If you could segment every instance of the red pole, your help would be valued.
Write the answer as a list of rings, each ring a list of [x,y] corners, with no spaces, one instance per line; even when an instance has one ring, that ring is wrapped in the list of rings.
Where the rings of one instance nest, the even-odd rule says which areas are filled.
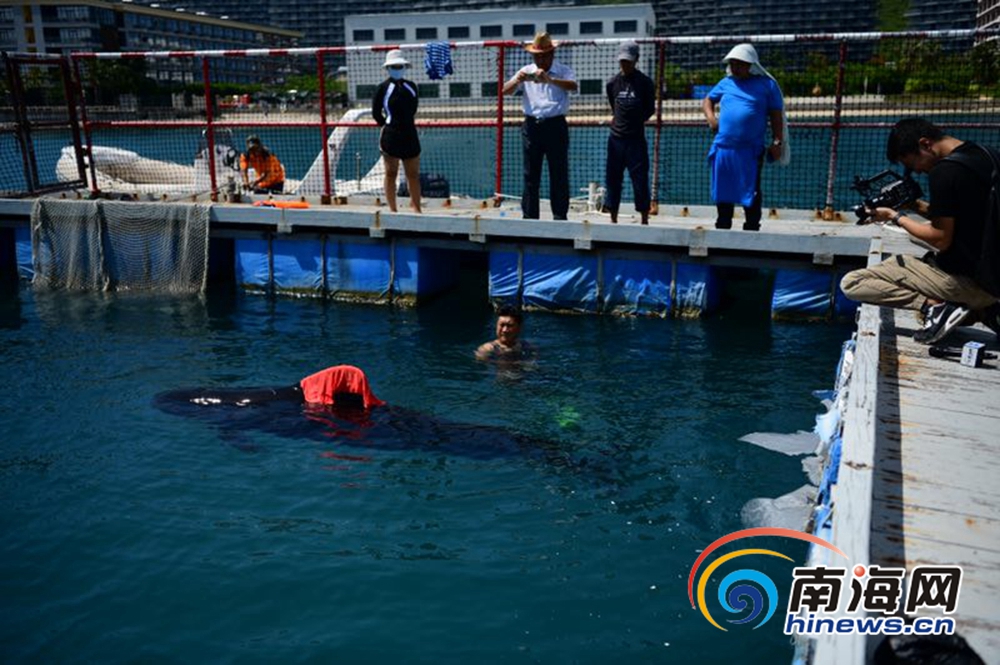
[[[497,115],[496,126],[497,130],[496,147],[496,165],[494,206],[498,207],[501,203],[502,178],[503,172],[503,145],[504,123],[503,117],[504,107],[503,91],[505,66],[505,46],[499,44],[497,72]]]
[[[324,180],[323,182],[324,188],[321,200],[323,204],[330,204],[332,200],[331,191],[331,180],[327,134],[328,129],[327,118],[324,60],[324,55],[322,51],[317,51],[317,73],[319,80],[320,110],[320,121],[322,141],[323,167]]]
[[[656,120],[654,140],[652,180],[652,189],[651,214],[658,214],[659,188],[660,147],[662,127],[663,83],[665,75],[665,55],[666,43],[661,41],[658,45],[658,68],[656,76],[656,97],[657,103]]]
[[[215,169],[215,147],[213,123],[213,109],[211,89],[209,61],[207,57],[202,57],[202,69],[205,98],[206,120],[207,125],[206,134],[210,175],[211,194],[210,197],[213,202],[218,202],[218,192]]]
[[[830,156],[828,168],[826,203],[823,213],[823,218],[828,221],[833,219],[834,190],[839,144],[839,137],[841,126],[841,119],[843,100],[843,92],[845,72],[847,48],[846,42],[841,42],[840,47],[833,122],[831,133]]]
[[[80,118],[83,128],[86,145],[86,154],[88,159],[91,182],[91,193],[97,196],[100,192],[96,177],[96,169],[94,163],[92,149],[93,145],[92,140],[90,122],[89,124],[85,99],[85,92],[79,66],[79,60],[72,57],[75,77],[79,88]]]
[[[74,78],[73,73],[69,65],[70,60],[66,58],[59,61],[60,72],[63,76],[64,92],[67,103],[68,122],[71,129],[79,179],[85,183],[86,179],[85,168],[83,160],[80,131],[80,125],[77,119],[76,97],[78,96],[79,88]]]

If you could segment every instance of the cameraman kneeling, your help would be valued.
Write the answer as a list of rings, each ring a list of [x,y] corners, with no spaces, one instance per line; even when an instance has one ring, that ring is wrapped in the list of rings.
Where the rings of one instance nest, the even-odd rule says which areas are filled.
[[[985,225],[988,221],[991,165],[990,157],[982,147],[944,134],[938,127],[920,117],[900,120],[889,134],[886,154],[890,162],[900,162],[909,170],[928,174],[930,203],[918,199],[913,206],[914,211],[932,221],[928,225],[893,209],[880,207],[870,211],[873,221],[894,223],[913,236],[937,249],[920,259],[910,256],[894,255],[876,267],[852,271],[842,279],[841,288],[848,297],[859,302],[923,311],[925,326],[914,334],[915,342],[934,344],[976,312],[980,320],[1000,336],[1000,307],[997,296],[989,292],[973,279],[980,257]]]

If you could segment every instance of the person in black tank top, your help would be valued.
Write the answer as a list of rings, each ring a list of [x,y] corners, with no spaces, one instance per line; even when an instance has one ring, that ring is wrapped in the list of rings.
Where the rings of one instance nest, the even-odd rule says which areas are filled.
[[[410,205],[414,212],[421,213],[421,194],[419,172],[420,143],[415,124],[415,117],[418,106],[417,84],[404,78],[405,70],[409,63],[404,59],[400,50],[391,50],[387,54],[384,66],[390,77],[377,87],[372,102],[372,114],[380,129],[380,147],[385,167],[385,177],[384,184],[386,200],[392,213],[397,211],[396,196],[396,185],[400,161],[402,161],[410,197]]]

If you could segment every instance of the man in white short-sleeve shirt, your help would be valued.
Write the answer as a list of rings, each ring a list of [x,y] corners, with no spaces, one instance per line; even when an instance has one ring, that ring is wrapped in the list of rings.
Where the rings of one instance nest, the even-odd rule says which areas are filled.
[[[551,206],[554,220],[565,220],[569,206],[568,157],[568,129],[565,117],[569,109],[569,93],[576,92],[578,87],[575,75],[571,68],[554,60],[555,46],[548,34],[543,32],[536,35],[532,43],[525,49],[532,54],[534,62],[520,69],[503,87],[503,94],[512,94],[520,87],[523,92],[523,106],[525,121],[522,127],[522,138],[524,162],[524,186],[521,203],[524,219],[539,219],[539,193],[543,158],[547,158],[549,167]]]

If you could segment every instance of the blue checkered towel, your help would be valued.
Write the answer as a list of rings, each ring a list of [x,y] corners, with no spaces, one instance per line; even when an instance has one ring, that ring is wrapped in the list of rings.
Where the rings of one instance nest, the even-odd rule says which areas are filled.
[[[426,45],[425,64],[426,73],[431,80],[439,80],[453,73],[450,43],[445,41],[431,42]]]

